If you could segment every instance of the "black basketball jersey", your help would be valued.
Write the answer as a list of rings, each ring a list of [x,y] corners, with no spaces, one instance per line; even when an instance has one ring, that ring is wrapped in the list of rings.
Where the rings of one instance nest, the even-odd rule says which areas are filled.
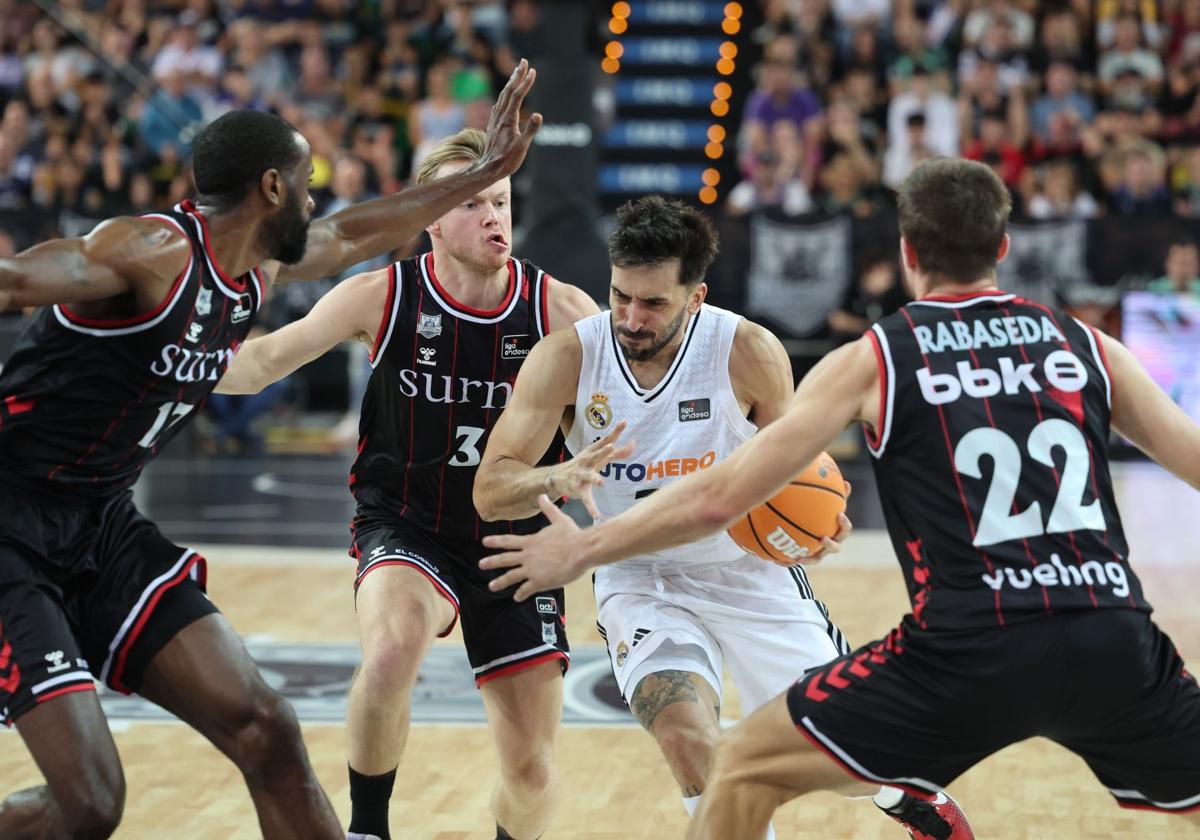
[[[867,334],[876,346],[881,379],[880,416],[867,436],[889,533],[904,571],[916,622],[931,629],[994,626],[1064,611],[1113,606],[1149,610],[1139,582],[1127,562],[1127,547],[1113,493],[1106,452],[1110,423],[1111,383],[1100,341],[1088,326],[1035,302],[994,290],[973,295],[924,298],[879,321]]]
[[[521,363],[548,328],[546,274],[528,261],[509,258],[509,288],[501,305],[492,311],[475,310],[455,302],[438,282],[431,252],[391,265],[387,306],[371,354],[372,372],[361,408],[359,453],[349,481],[361,513],[373,511],[402,517],[433,533],[473,540],[489,534],[536,532],[546,521],[540,516],[514,522],[483,522],[471,501],[474,478],[489,433],[509,399]],[[562,437],[558,435],[542,463],[558,461],[562,456]]]
[[[263,298],[267,280],[258,268],[236,279],[229,278],[214,259],[205,220],[188,201],[168,212],[143,215],[181,231],[192,243],[190,259],[161,303],[153,311],[121,321],[83,318],[65,305],[43,307],[24,331],[0,376],[0,474],[7,480],[54,494],[70,494],[93,498],[130,488],[144,467],[196,412],[220,379],[249,330]]]

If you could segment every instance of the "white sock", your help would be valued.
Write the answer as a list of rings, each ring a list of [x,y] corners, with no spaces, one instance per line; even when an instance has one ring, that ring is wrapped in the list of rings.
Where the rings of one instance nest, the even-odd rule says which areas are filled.
[[[684,797],[683,802],[684,806],[688,813],[689,817],[693,817],[704,795],[702,794],[691,797]],[[775,832],[772,825],[769,824],[765,840],[776,840]]]
[[[883,786],[872,798],[875,804],[880,808],[886,811],[899,805],[904,796],[904,792],[898,788]]]

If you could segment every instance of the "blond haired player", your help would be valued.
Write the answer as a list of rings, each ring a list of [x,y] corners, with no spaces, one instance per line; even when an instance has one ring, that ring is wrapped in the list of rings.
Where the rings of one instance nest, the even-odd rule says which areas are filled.
[[[489,575],[478,570],[483,535],[529,531],[540,522],[487,524],[478,517],[471,501],[472,480],[490,429],[502,415],[521,362],[544,336],[598,310],[595,303],[579,289],[559,282],[529,262],[511,256],[511,183],[505,177],[430,224],[431,252],[344,281],[318,302],[308,316],[270,335],[246,342],[217,390],[229,393],[255,392],[346,340],[361,340],[371,347],[372,373],[362,407],[359,452],[350,480],[359,507],[353,525],[353,555],[357,558],[356,607],[364,658],[348,698],[349,764],[352,806],[351,837],[388,838],[388,804],[409,727],[409,703],[420,665],[435,637],[447,635],[460,618],[467,650],[491,725],[502,769],[491,802],[499,836],[530,840],[546,830],[557,804],[553,749],[562,706],[562,676],[569,660],[560,588],[521,605],[488,590]],[[470,128],[441,142],[422,163],[418,184],[444,178],[474,165],[484,150],[484,134]]]
[[[485,519],[526,517],[536,513],[538,494],[581,496],[595,517],[613,517],[690,471],[705,472],[786,411],[792,392],[791,364],[780,342],[768,330],[705,303],[704,275],[718,248],[715,232],[704,214],[684,204],[650,195],[621,207],[610,240],[612,311],[587,318],[538,345],[523,367],[509,408],[493,432],[475,481],[475,502]],[[747,714],[785,690],[801,674],[850,650],[800,568],[785,568],[746,554],[722,533],[664,551],[639,551],[629,560],[595,570],[598,618],[619,687],[636,718],[655,739],[681,789],[687,811],[693,814],[706,787],[718,737],[723,667],[728,665]],[[970,830],[949,831],[962,815],[947,797],[936,807],[888,788],[877,797],[901,823],[932,836],[966,838]],[[614,460],[591,471],[564,466],[536,467],[562,423],[574,453],[601,444]],[[633,442],[611,450],[626,427]]]

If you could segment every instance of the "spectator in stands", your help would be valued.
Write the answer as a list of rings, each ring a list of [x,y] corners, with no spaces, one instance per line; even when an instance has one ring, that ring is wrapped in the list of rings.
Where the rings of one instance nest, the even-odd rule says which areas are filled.
[[[797,177],[786,178],[781,176],[780,168],[781,160],[776,153],[768,149],[758,152],[753,158],[749,177],[745,178],[731,190],[725,204],[725,211],[732,216],[740,216],[766,209],[774,209],[789,215],[801,215],[809,212],[815,207],[807,186]]]
[[[179,73],[189,94],[201,102],[214,93],[223,69],[223,56],[216,48],[201,44],[196,26],[197,20],[195,14],[189,11],[181,14],[167,44],[155,57],[151,70],[156,81],[161,80],[173,73]]]
[[[1132,71],[1139,75],[1150,93],[1155,94],[1163,82],[1163,67],[1160,57],[1153,51],[1140,46],[1140,30],[1137,18],[1129,14],[1117,19],[1113,47],[1102,55],[1099,62],[1098,71],[1101,92],[1107,97],[1111,97],[1119,77]]]
[[[1073,64],[1066,60],[1055,60],[1048,66],[1045,78],[1045,92],[1034,101],[1031,111],[1032,133],[1042,143],[1051,144],[1053,135],[1060,138],[1065,135],[1078,137],[1078,128],[1092,121],[1096,112],[1095,106],[1091,99],[1079,89],[1077,72]]]
[[[1184,153],[1183,182],[1179,188],[1174,203],[1174,208],[1176,213],[1186,218],[1195,219],[1200,218],[1200,146],[1193,146]]]
[[[1112,210],[1117,215],[1127,217],[1157,217],[1169,214],[1171,209],[1169,194],[1163,182],[1165,162],[1161,150],[1148,141],[1144,140],[1141,144],[1125,152],[1121,161],[1121,179],[1112,196]]]
[[[1164,266],[1165,274],[1149,283],[1146,289],[1157,293],[1170,294],[1185,294],[1200,299],[1200,253],[1194,240],[1187,238],[1175,240],[1169,247]]]
[[[904,16],[897,19],[894,26],[896,56],[888,67],[889,86],[893,94],[902,91],[918,65],[935,80],[936,86],[945,88],[944,75],[948,68],[948,56],[943,48],[929,44],[926,24],[914,16]]]
[[[33,159],[28,156],[22,157],[20,149],[8,133],[0,131],[0,210],[15,210],[25,208],[30,202],[34,168]]]
[[[141,138],[148,148],[159,157],[185,155],[190,151],[191,138],[204,118],[200,104],[186,92],[186,79],[182,70],[174,68],[158,79],[160,88],[147,103],[142,113],[139,129]],[[168,146],[173,150],[169,153],[164,153]]]
[[[414,150],[412,167],[415,172],[430,149],[442,139],[459,131],[465,127],[465,111],[462,104],[451,98],[451,77],[453,65],[444,61],[431,67],[426,77],[427,95],[411,110],[408,131]]]
[[[1007,93],[1028,83],[1030,71],[1029,61],[1025,51],[1017,45],[1009,17],[995,17],[988,25],[981,40],[974,49],[965,50],[959,55],[958,74],[960,81],[973,76],[979,63],[983,61],[991,62],[995,66],[1001,92]]]
[[[1158,0],[1096,0],[1096,33],[1098,45],[1103,49],[1111,47],[1117,39],[1117,32],[1122,18],[1131,18],[1139,27],[1141,36],[1150,47],[1157,49],[1162,42],[1162,32],[1158,22]]]
[[[963,151],[963,157],[972,160],[990,162],[999,160],[998,173],[1010,190],[1016,187],[1024,170],[1026,162],[1023,150],[1023,138],[1010,135],[1007,112],[1001,110],[985,111],[980,124],[980,134]]]
[[[981,42],[990,26],[997,20],[1006,20],[1013,31],[1013,42],[1017,49],[1025,50],[1032,46],[1035,32],[1035,23],[1033,17],[1010,0],[989,0],[967,15],[963,28],[963,39],[967,46],[975,46]]]
[[[881,254],[867,260],[857,280],[848,287],[839,308],[829,316],[828,323],[833,338],[839,345],[857,339],[875,322],[896,311],[909,300],[900,280],[896,256]]]
[[[844,152],[837,152],[823,165],[819,173],[820,190],[817,197],[817,202],[822,211],[830,215],[849,212],[859,217],[867,217],[878,211],[884,205],[877,183],[863,179],[848,154]]]
[[[897,191],[903,181],[917,164],[936,156],[925,141],[925,115],[918,111],[909,114],[906,121],[906,143],[892,143],[888,148],[885,157],[883,171],[883,184]]]
[[[305,46],[301,53],[299,67],[299,79],[291,95],[292,101],[299,106],[307,120],[326,123],[335,122],[340,125],[345,102],[336,80],[333,78],[327,46],[318,43]]]
[[[980,56],[973,73],[962,86],[957,106],[959,111],[961,142],[964,147],[979,139],[985,114],[1003,113],[1007,124],[1006,128],[1011,144],[1023,147],[1029,135],[1028,114],[1023,86],[1014,86],[1005,91],[999,75],[999,67],[988,58]]]
[[[1034,71],[1043,75],[1051,62],[1060,60],[1069,62],[1079,69],[1088,64],[1084,33],[1085,28],[1078,15],[1068,6],[1046,8],[1038,35],[1037,43],[1031,53],[1031,65]]]
[[[1163,138],[1172,140],[1200,138],[1200,52],[1192,57],[1182,58],[1170,66],[1167,75],[1167,81],[1160,99],[1160,109],[1163,119],[1161,133]]]
[[[1028,215],[1038,220],[1089,219],[1098,216],[1101,212],[1100,205],[1091,194],[1080,188],[1073,163],[1065,159],[1052,160],[1040,168],[1040,188],[1028,201]]]
[[[1168,60],[1170,64],[1200,56],[1200,0],[1182,0],[1170,13],[1167,23],[1169,38],[1167,49]]]
[[[236,20],[229,29],[233,44],[230,56],[231,63],[244,68],[251,83],[254,98],[272,104],[279,100],[286,99],[292,87],[293,79],[286,61],[280,51],[269,44],[265,25],[253,17],[243,17]]]
[[[908,142],[907,121],[909,115],[919,111],[924,115],[925,121],[924,139],[929,148],[937,155],[956,155],[959,147],[959,118],[957,106],[948,94],[932,88],[929,75],[922,66],[915,69],[907,89],[891,99],[888,111],[888,144],[904,149]]]

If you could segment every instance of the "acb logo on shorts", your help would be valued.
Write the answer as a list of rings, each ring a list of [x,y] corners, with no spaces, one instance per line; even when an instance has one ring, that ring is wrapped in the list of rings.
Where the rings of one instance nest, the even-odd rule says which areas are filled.
[[[536,611],[540,614],[545,615],[557,615],[558,612],[556,598],[548,596],[535,596]]]

